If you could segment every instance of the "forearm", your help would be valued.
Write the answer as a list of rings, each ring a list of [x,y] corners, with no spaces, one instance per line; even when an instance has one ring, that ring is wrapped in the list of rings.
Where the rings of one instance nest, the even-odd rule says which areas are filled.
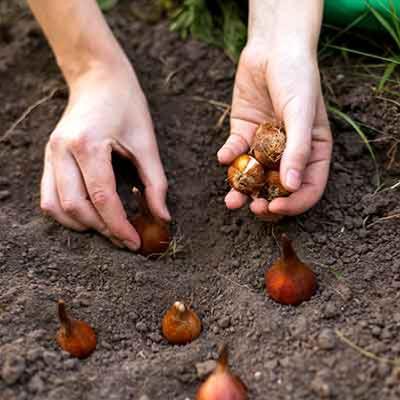
[[[55,54],[58,63],[67,81],[71,81],[97,65],[109,65],[124,62],[125,58],[121,49],[105,21],[99,9],[95,0],[65,0],[61,1],[47,0],[28,0],[29,5],[42,28]]]
[[[290,46],[290,43],[303,44],[304,49],[316,51],[322,20],[323,0],[249,0],[249,41],[268,41],[272,47],[276,41],[280,46],[285,45]],[[294,48],[288,47],[284,51],[292,51]]]

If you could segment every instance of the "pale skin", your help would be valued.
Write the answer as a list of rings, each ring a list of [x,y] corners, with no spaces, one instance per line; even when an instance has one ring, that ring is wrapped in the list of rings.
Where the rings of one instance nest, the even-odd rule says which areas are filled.
[[[131,160],[137,169],[145,187],[145,194],[151,213],[167,222],[171,219],[166,203],[167,182],[161,161],[147,103],[133,68],[112,34],[94,0],[66,0],[61,2],[49,0],[28,0],[32,10],[44,30],[69,88],[70,96],[65,112],[51,135],[46,148],[44,170],[41,185],[41,207],[43,211],[65,226],[78,231],[93,229],[110,239],[114,244],[135,251],[140,247],[140,238],[128,219],[116,191],[116,184],[111,162],[111,151],[115,151]],[[269,214],[296,215],[312,207],[322,196],[328,176],[332,144],[331,134],[321,91],[316,53],[322,14],[322,0],[250,0],[249,27],[249,38],[238,65],[233,93],[230,137],[217,154],[220,164],[228,164],[237,156],[247,151],[258,123],[273,119],[284,121],[287,133],[287,145],[280,167],[281,181],[292,194],[288,198],[277,198],[269,204],[265,199],[251,199],[250,208],[260,219]],[[231,189],[224,200],[229,209],[241,208],[249,198]]]

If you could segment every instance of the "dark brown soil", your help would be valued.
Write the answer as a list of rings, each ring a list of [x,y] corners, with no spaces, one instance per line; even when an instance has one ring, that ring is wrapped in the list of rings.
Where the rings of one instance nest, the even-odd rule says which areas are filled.
[[[400,290],[400,252],[399,219],[386,217],[400,212],[400,188],[390,189],[400,178],[396,170],[384,174],[383,187],[377,192],[375,168],[366,148],[349,126],[332,125],[336,142],[330,180],[324,198],[312,211],[273,228],[252,217],[247,209],[230,213],[224,205],[226,171],[216,163],[216,153],[228,134],[227,120],[221,129],[214,128],[222,112],[206,100],[230,101],[235,67],[222,52],[193,41],[183,42],[162,22],[151,27],[135,20],[123,5],[109,14],[109,21],[136,68],[150,103],[170,187],[169,204],[174,216],[177,254],[154,262],[114,247],[97,235],[71,232],[42,216],[38,207],[44,144],[66,105],[66,93],[61,90],[31,113],[0,145],[0,400],[47,399],[64,400],[193,399],[202,378],[195,365],[216,357],[219,344],[229,343],[232,367],[248,386],[251,399],[398,399],[400,395],[400,367],[389,362],[400,355]],[[0,34],[0,81],[2,104],[0,111],[0,136],[4,134],[29,106],[64,84],[48,47],[32,17],[24,16]],[[264,295],[263,272],[279,253],[275,237],[287,231],[303,260],[310,262],[319,279],[319,290],[311,300],[297,307],[279,306]],[[347,74],[353,65],[337,62],[337,57],[325,60],[324,80],[331,83],[340,104],[366,123],[390,133],[398,131],[399,107],[387,101],[377,101],[363,80]],[[54,338],[57,328],[55,301],[61,297],[67,301],[75,316],[91,322],[99,336],[98,350],[86,361],[76,361],[58,350]],[[193,303],[205,326],[199,339],[186,346],[169,346],[160,335],[160,321],[165,310],[177,299]],[[387,147],[377,147],[381,169],[387,160]],[[365,350],[356,351],[343,337]]]

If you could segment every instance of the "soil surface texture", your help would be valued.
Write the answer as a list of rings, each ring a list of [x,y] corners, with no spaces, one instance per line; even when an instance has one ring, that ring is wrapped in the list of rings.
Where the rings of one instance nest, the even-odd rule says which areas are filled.
[[[228,343],[232,369],[247,384],[250,399],[257,400],[338,398],[343,399],[398,399],[400,395],[400,309],[400,250],[399,219],[394,216],[400,213],[400,174],[396,166],[396,151],[383,143],[388,135],[399,135],[399,104],[376,98],[367,80],[352,76],[352,63],[327,56],[321,68],[326,92],[345,110],[378,130],[374,139],[382,185],[378,188],[376,170],[367,148],[349,126],[332,121],[335,142],[331,173],[326,193],[318,205],[304,215],[289,219],[274,227],[255,219],[247,209],[233,212],[226,209],[223,198],[227,191],[226,170],[216,162],[216,152],[228,136],[228,118],[223,120],[224,106],[213,101],[230,104],[235,67],[222,51],[195,41],[183,41],[169,30],[166,20],[150,26],[134,18],[126,1],[106,16],[136,69],[150,106],[170,187],[168,202],[174,218],[175,251],[156,261],[114,247],[95,233],[74,233],[44,217],[39,210],[39,190],[44,147],[67,102],[67,91],[50,49],[32,17],[26,12],[0,31],[0,84],[2,101],[0,120],[0,400],[113,400],[192,400],[221,344]],[[264,295],[264,271],[280,253],[277,239],[283,231],[291,237],[301,259],[309,263],[318,276],[319,288],[313,299],[296,307],[278,305]],[[98,348],[87,360],[79,361],[60,351],[54,339],[58,326],[55,302],[62,297],[75,317],[90,322],[98,334]],[[191,304],[204,322],[201,336],[189,345],[171,346],[161,337],[161,316],[177,299]],[[126,178],[135,175],[124,162],[116,163],[120,192],[130,212],[134,212]],[[15,123],[30,106],[49,96],[15,127]]]

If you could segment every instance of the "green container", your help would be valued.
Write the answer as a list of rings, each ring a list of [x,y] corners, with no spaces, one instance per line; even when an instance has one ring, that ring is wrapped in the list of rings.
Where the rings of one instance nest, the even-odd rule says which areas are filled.
[[[391,7],[394,7],[396,13],[400,18],[400,0],[325,0],[324,11],[324,22],[332,25],[345,27],[349,25],[364,14],[369,14],[359,22],[356,26],[365,29],[374,31],[383,30],[382,26],[376,19],[369,10],[371,6],[381,14],[390,22],[393,18],[390,14]]]

